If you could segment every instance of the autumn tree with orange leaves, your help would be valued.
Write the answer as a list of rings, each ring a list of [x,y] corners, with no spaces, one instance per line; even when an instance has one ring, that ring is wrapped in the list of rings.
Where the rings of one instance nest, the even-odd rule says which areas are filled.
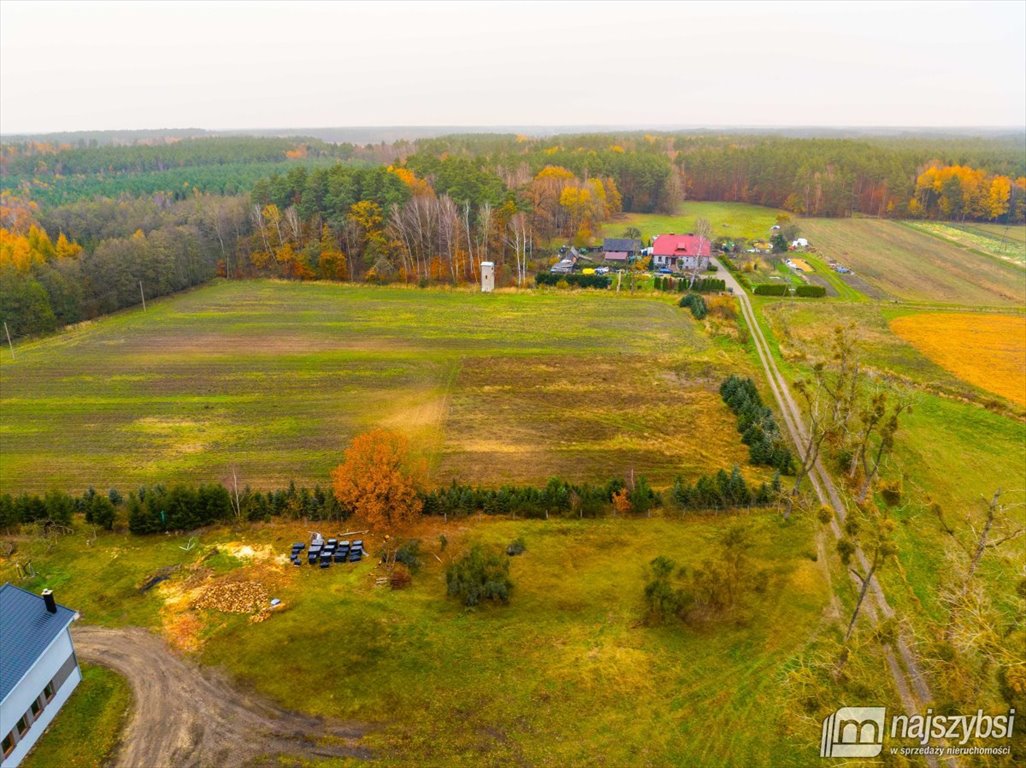
[[[401,529],[417,519],[424,506],[417,492],[424,469],[410,459],[408,439],[399,433],[383,429],[376,429],[357,436],[345,452],[343,462],[332,471],[333,490],[337,500],[378,533],[391,533]]]

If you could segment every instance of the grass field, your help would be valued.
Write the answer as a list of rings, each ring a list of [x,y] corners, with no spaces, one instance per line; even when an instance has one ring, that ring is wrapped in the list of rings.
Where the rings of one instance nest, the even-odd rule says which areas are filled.
[[[820,256],[838,261],[854,270],[857,275],[888,297],[907,301],[988,306],[1021,305],[1026,301],[1026,275],[1020,267],[977,253],[894,221],[861,219],[803,219],[800,223],[803,231]]]
[[[352,435],[381,424],[406,431],[432,467],[432,481],[517,482],[541,483],[554,474],[573,480],[604,481],[634,469],[657,483],[745,462],[746,451],[716,390],[723,376],[750,365],[740,349],[718,344],[671,297],[635,298],[590,292],[472,293],[253,281],[216,284],[150,305],[149,312],[129,311],[17,348],[16,359],[2,355],[0,411],[0,488],[4,491],[122,487],[156,482],[225,480],[236,466],[240,482],[258,487],[325,482]]]
[[[660,234],[693,232],[695,219],[702,218],[708,220],[712,226],[712,237],[742,237],[750,240],[769,239],[770,229],[776,222],[776,217],[783,212],[775,209],[741,203],[687,201],[681,204],[676,214],[629,214],[603,225],[599,237],[620,237],[628,227],[636,227],[641,231],[644,244],[648,246],[650,237]]]
[[[834,304],[763,301],[762,308],[791,378],[805,373],[813,362],[828,358],[831,333],[837,325],[855,324],[863,361],[877,375],[894,379],[912,397],[913,409],[902,417],[893,453],[882,471],[886,480],[899,482],[902,492],[901,502],[890,511],[897,521],[898,567],[886,569],[879,575],[891,605],[928,635],[944,624],[947,614],[939,595],[958,559],[958,550],[944,533],[929,504],[938,502],[951,520],[962,526],[967,518],[980,527],[986,502],[999,487],[1011,506],[1012,524],[1026,525],[1026,507],[1018,506],[1026,496],[1023,468],[1026,464],[1026,414],[1020,406],[1000,403],[981,407],[989,398],[895,333],[891,323],[934,317],[935,313],[917,314],[875,303]],[[1026,566],[1026,550],[1012,542],[988,556],[982,575],[988,593],[1006,609],[1011,599],[1007,585],[1017,582]],[[967,323],[986,322],[990,315],[964,313]],[[973,360],[975,347],[967,341],[963,346],[965,362]],[[1021,315],[1007,315],[997,322],[1022,324]]]
[[[957,244],[968,249],[1026,267],[1026,225],[975,224],[966,224],[947,222],[919,221],[906,221],[904,225]]]
[[[985,390],[993,392],[1026,407],[1026,319],[1020,316],[943,313],[921,313],[897,317],[891,321],[891,327],[897,335],[909,342],[929,358],[961,378]]]
[[[762,304],[762,310],[769,321],[783,358],[788,364],[799,366],[825,354],[835,326],[854,324],[857,328],[861,353],[865,362],[873,368],[899,378],[916,387],[954,398],[980,401],[992,399],[967,379],[961,378],[953,368],[947,368],[894,331],[891,323],[922,322],[902,319],[939,314],[954,314],[971,328],[987,323],[987,318],[999,318],[995,322],[1012,330],[1014,334],[1001,345],[1014,348],[1017,342],[1014,332],[1024,322],[1021,314],[994,315],[973,312],[957,313],[918,313],[912,309],[874,302],[837,304],[811,301],[767,301]],[[963,358],[969,366],[975,355],[970,346],[959,350],[956,344],[951,353]],[[1021,408],[1009,403],[1006,407],[1013,412],[1022,412]]]
[[[798,728],[787,712],[795,704],[781,693],[782,680],[810,639],[821,631],[828,587],[820,565],[811,559],[813,520],[783,522],[778,515],[543,521],[471,519],[423,522],[415,534],[424,541],[423,567],[408,590],[376,588],[374,561],[330,569],[294,568],[282,556],[291,541],[308,537],[304,523],[271,523],[234,531],[220,527],[200,532],[199,545],[189,553],[177,548],[185,538],[102,534],[88,547],[83,533],[62,538],[50,552],[41,541],[21,541],[18,557],[31,559],[39,576],[25,585],[57,584],[62,601],[77,608],[86,623],[141,623],[163,632],[176,644],[282,704],[311,713],[366,722],[376,727],[365,740],[383,764],[420,765],[805,765],[818,747],[818,726]],[[752,556],[771,574],[767,591],[733,621],[689,628],[675,623],[650,628],[641,624],[644,564],[660,553],[692,567],[713,554],[726,524],[739,522],[751,527],[756,544]],[[517,536],[525,539],[528,552],[512,560],[513,596],[509,606],[468,610],[445,596],[444,563],[475,541],[503,546]],[[191,608],[191,600],[211,583],[257,579],[284,602],[284,609],[256,625],[247,617]],[[180,566],[167,581],[144,593],[138,586],[163,566]],[[440,532],[449,538],[444,551],[437,544]],[[739,717],[752,727],[734,728]]]
[[[83,679],[56,717],[47,732],[21,764],[22,768],[102,768],[108,765],[132,702],[132,694],[127,682],[115,673],[103,667],[81,664]]]

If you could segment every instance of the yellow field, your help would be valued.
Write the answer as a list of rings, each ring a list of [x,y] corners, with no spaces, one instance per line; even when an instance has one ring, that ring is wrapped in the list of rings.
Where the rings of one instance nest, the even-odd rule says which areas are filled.
[[[1004,397],[1021,405],[1026,405],[1026,318],[1013,316],[943,313],[924,313],[899,317],[890,322],[892,330],[933,361],[969,383]]]

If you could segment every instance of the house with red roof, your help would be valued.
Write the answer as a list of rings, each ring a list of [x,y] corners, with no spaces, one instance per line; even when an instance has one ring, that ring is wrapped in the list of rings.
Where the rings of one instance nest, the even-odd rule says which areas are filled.
[[[675,234],[657,236],[652,247],[652,268],[668,268],[674,271],[701,271],[708,267],[711,254],[711,244],[707,238],[692,234],[679,235]]]

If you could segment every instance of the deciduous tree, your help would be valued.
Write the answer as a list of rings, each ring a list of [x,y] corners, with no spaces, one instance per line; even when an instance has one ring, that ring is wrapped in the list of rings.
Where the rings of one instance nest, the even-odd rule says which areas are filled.
[[[423,470],[418,464],[411,460],[407,438],[399,433],[383,429],[376,429],[355,437],[344,455],[344,461],[332,471],[333,490],[339,502],[377,531],[391,533],[404,527],[417,518],[423,509],[418,492]]]

